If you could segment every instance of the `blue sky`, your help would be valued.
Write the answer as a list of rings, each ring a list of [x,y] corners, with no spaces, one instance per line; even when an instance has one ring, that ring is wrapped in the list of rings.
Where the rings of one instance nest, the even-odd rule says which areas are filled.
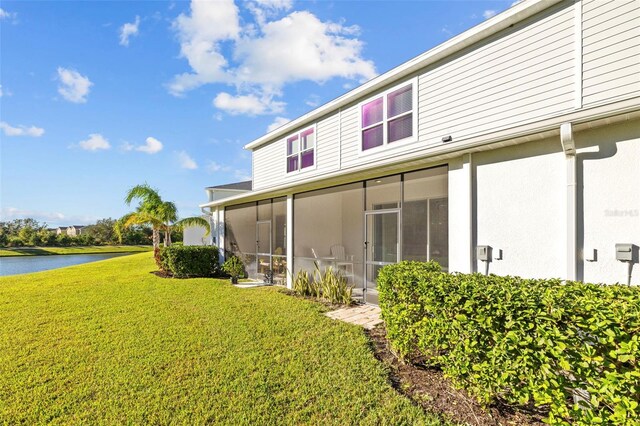
[[[241,147],[265,133],[267,129],[299,116],[510,7],[511,1],[316,1],[266,0],[241,2],[221,1],[197,2],[127,1],[0,1],[1,48],[0,71],[0,195],[1,221],[31,216],[52,226],[91,223],[102,217],[118,217],[130,210],[122,201],[128,188],[145,181],[159,190],[165,199],[175,201],[182,217],[199,213],[198,204],[205,201],[204,187],[248,179],[251,169],[250,154]]]

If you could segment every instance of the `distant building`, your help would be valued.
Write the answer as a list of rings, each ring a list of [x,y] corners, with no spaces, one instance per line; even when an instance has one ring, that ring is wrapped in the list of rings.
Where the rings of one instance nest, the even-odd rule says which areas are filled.
[[[67,227],[58,227],[55,231],[56,235],[65,234],[67,233]]]
[[[78,236],[82,234],[85,227],[86,226],[75,225],[73,225],[67,228],[67,235],[72,236]]]

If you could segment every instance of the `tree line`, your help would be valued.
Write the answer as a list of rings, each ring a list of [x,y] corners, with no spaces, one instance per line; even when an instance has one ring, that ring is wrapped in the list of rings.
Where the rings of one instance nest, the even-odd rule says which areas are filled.
[[[50,246],[78,246],[101,245],[151,245],[153,231],[151,227],[143,224],[124,227],[121,221],[110,218],[101,219],[92,224],[82,228],[82,234],[77,236],[71,236],[64,233],[56,236],[56,230],[49,227],[47,223],[38,221],[32,218],[27,218],[8,221],[0,221],[0,247]],[[182,231],[174,228],[171,232],[171,239],[178,241],[182,241]]]

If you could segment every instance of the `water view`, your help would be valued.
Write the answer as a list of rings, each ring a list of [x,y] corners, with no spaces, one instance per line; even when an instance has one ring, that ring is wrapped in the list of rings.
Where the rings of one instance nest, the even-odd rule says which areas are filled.
[[[22,274],[47,270],[107,259],[127,255],[132,253],[103,253],[101,254],[88,254],[66,255],[32,256],[0,257],[0,276]]]

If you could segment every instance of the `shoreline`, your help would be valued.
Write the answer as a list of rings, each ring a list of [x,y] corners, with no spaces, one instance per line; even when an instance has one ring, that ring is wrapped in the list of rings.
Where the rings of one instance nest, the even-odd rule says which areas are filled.
[[[109,246],[85,246],[63,247],[56,246],[46,247],[30,247],[8,248],[0,248],[0,258],[5,257],[24,257],[51,256],[87,254],[103,254],[126,253],[139,253],[153,250],[152,246],[140,245],[124,246],[126,245],[111,245]]]

